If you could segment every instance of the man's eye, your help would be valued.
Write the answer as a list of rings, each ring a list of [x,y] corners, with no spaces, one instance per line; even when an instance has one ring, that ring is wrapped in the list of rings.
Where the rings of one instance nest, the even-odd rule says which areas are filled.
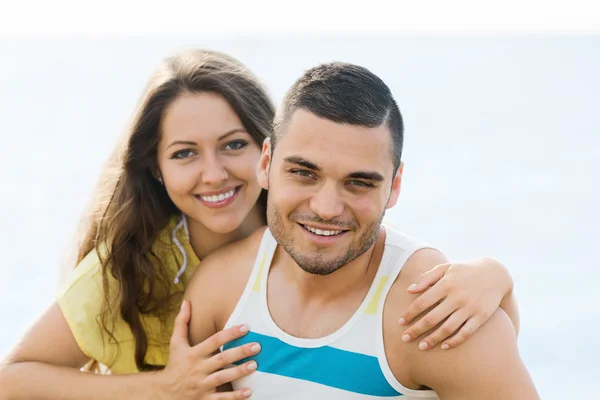
[[[348,183],[354,186],[362,187],[367,188],[373,188],[374,186],[374,185],[368,182],[363,181],[359,180],[352,180],[348,182]]]
[[[310,178],[313,177],[313,173],[307,170],[300,170],[296,169],[290,171],[291,173],[299,176],[304,177]]]

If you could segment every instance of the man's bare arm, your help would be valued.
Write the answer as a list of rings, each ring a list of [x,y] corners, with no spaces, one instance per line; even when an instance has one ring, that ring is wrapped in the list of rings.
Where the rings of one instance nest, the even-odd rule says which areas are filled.
[[[433,388],[442,400],[456,400],[468,398],[483,398],[492,400],[511,399],[535,400],[539,398],[531,378],[519,355],[513,327],[506,313],[502,310],[498,310],[482,328],[463,346],[452,351],[434,350],[431,358],[423,359],[419,370],[415,371],[415,379],[427,386]]]
[[[387,298],[384,314],[384,333],[386,352],[392,370],[397,378],[404,386],[414,389],[432,388],[444,400],[450,400],[483,398],[493,400],[518,398],[526,400],[539,398],[529,374],[518,354],[515,330],[509,318],[503,310],[499,310],[467,341],[456,349],[446,350],[435,348],[426,352],[418,349],[416,343],[401,343],[396,339],[401,332],[393,317],[412,301],[412,296],[402,289],[416,276],[438,264],[445,262],[445,256],[433,250],[420,250],[409,259]]]

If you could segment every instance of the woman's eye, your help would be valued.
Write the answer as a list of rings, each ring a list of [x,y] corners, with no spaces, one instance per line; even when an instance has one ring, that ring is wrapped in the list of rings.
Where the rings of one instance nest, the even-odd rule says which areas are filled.
[[[238,140],[230,142],[224,147],[224,149],[229,150],[239,150],[247,146],[248,144],[248,142],[243,140]]]
[[[171,158],[174,159],[185,159],[190,157],[195,154],[194,153],[192,150],[188,149],[182,149],[184,150],[180,150],[174,153]]]

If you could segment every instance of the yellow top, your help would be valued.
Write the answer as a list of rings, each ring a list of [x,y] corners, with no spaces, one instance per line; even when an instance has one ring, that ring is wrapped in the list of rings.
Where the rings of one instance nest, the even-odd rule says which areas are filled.
[[[93,249],[69,275],[67,281],[58,294],[57,301],[78,345],[83,353],[109,368],[112,374],[122,374],[139,372],[135,362],[135,341],[128,324],[119,316],[117,303],[117,314],[108,322],[115,324],[109,326],[116,341],[105,332],[100,323],[104,297],[102,278],[102,270],[97,252]],[[183,283],[188,281],[199,262],[189,242],[187,228],[180,216],[173,218],[163,230],[154,244],[153,249],[167,270],[167,274],[173,287],[172,293],[184,291],[184,283],[174,284],[175,280],[184,260],[180,247],[185,251],[187,260],[185,271],[180,279]],[[175,306],[164,322],[155,316],[142,315],[142,321],[148,336],[148,348],[145,360],[149,365],[166,365],[169,355],[169,345],[173,324],[179,308]],[[117,281],[108,273],[111,301],[115,299],[118,288]],[[179,247],[173,239],[173,235],[176,235]]]

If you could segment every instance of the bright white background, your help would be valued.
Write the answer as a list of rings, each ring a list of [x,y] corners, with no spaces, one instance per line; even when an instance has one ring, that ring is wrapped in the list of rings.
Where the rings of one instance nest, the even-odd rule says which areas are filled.
[[[289,11],[290,18],[271,18],[266,14],[243,17],[213,7],[211,15],[194,9],[201,32],[193,28],[192,12],[183,7],[164,13],[163,30],[155,21],[136,28],[133,8],[109,15],[105,9],[89,10],[64,24],[65,14],[38,3],[27,20],[25,3],[12,5],[15,19],[0,11],[0,85],[0,188],[0,252],[2,256],[0,288],[0,358],[51,301],[57,286],[59,261],[102,165],[130,115],[149,74],[161,58],[185,47],[205,47],[231,53],[252,68],[268,87],[276,103],[301,71],[323,61],[338,60],[362,64],[381,76],[391,86],[406,120],[405,176],[400,203],[388,214],[400,229],[440,246],[456,261],[489,254],[503,260],[515,278],[522,319],[520,350],[543,399],[597,399],[600,391],[593,385],[598,374],[599,280],[596,239],[600,238],[598,148],[600,144],[600,35],[565,31],[591,29],[596,10],[575,15],[576,7],[563,12],[548,1],[533,20],[496,18],[505,9],[486,10],[480,19],[461,17],[454,9],[454,21],[437,12],[415,21],[394,11],[411,32],[367,32],[359,14],[348,15],[342,32],[329,32],[339,17],[327,25],[325,16],[315,11],[317,23],[308,27],[300,20],[309,4]],[[382,28],[393,29],[391,13],[381,12]],[[95,12],[101,18],[113,17],[117,24],[104,26],[92,17]],[[430,31],[435,18],[445,33]],[[527,32],[536,28],[553,32]],[[496,32],[508,28],[518,32]]]

